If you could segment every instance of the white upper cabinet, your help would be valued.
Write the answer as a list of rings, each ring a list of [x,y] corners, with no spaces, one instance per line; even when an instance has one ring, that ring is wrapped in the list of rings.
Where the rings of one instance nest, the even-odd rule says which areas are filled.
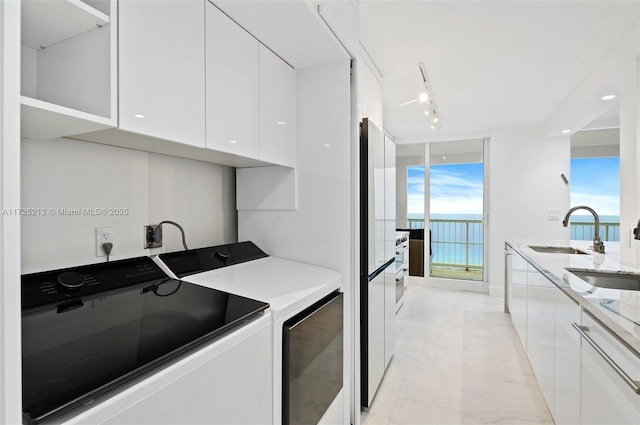
[[[205,2],[206,6],[206,144],[208,148],[256,159],[260,158],[259,123],[260,114],[259,109],[259,42],[252,36],[209,2]]]
[[[50,139],[114,127],[116,123],[117,5],[116,0],[95,0],[91,1],[69,0],[22,0],[21,5],[21,122],[22,137],[38,139]]]
[[[260,159],[269,162],[294,168],[296,159],[295,94],[295,70],[265,46],[261,44],[259,60],[260,82]]]
[[[206,0],[157,1],[128,0],[120,1],[119,44],[119,127],[123,130],[199,147],[205,147],[205,61],[204,55],[205,31],[204,12]]]
[[[22,137],[45,139],[66,137],[240,167],[276,165],[294,168],[296,159],[295,138],[295,70],[207,0],[46,0],[22,0],[22,60]]]

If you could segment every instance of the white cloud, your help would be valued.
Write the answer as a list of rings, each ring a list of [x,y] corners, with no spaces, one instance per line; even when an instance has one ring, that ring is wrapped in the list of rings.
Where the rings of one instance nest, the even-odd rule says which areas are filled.
[[[619,215],[620,211],[619,196],[615,195],[596,194],[583,192],[572,191],[571,196],[571,206],[585,205],[591,207],[600,215]]]
[[[407,212],[410,214],[424,214],[424,202],[423,198],[413,197],[408,198]]]
[[[432,214],[483,214],[483,186],[482,182],[468,180],[464,175],[446,170],[439,167],[431,169],[430,180],[430,208]],[[409,184],[408,203],[408,214],[421,214],[424,210],[424,177],[411,177],[407,180]]]
[[[462,196],[448,196],[450,197],[432,198],[431,201],[430,208],[432,214],[483,214],[483,200],[482,196],[478,197],[468,196],[470,197]]]
[[[476,181],[472,181],[466,178],[462,175],[438,168],[432,168],[430,178],[432,188],[446,188],[462,190],[469,190],[482,191],[483,183]]]

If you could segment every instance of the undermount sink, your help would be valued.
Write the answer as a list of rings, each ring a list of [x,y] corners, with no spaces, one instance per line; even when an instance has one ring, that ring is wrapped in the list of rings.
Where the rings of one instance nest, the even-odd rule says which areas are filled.
[[[628,272],[600,271],[582,269],[566,268],[566,270],[595,287],[612,289],[631,290],[640,291],[640,274]]]
[[[571,247],[557,246],[541,246],[529,245],[530,248],[537,252],[546,253],[569,254],[588,254],[587,252],[576,248]]]

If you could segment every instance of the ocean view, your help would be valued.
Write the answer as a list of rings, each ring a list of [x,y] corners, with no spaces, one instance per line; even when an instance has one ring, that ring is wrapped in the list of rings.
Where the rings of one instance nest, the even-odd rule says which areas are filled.
[[[478,220],[482,219],[482,214],[433,214],[430,218],[438,220]],[[573,214],[570,220],[572,222],[588,223],[594,221],[593,216],[589,214],[585,215]],[[619,215],[601,215],[599,216],[601,223],[619,223]],[[409,213],[407,217],[411,220],[424,220],[424,214]]]
[[[483,266],[484,248],[484,227],[481,221],[482,214],[432,214],[430,225],[432,241],[433,259],[434,264],[450,265]],[[571,215],[571,225],[570,238],[576,240],[591,240],[593,236],[593,226],[579,224],[594,223],[593,215],[576,215]],[[619,215],[602,215],[600,219],[600,234],[602,239],[606,241],[619,241]],[[424,228],[424,214],[409,213],[410,228]],[[561,226],[561,219],[557,224]]]

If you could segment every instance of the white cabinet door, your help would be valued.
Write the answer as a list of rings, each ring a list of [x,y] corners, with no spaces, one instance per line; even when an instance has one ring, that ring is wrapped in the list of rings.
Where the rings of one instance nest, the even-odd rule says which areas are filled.
[[[396,267],[394,262],[384,272],[384,296],[385,300],[384,317],[384,334],[385,348],[384,352],[385,356],[385,369],[389,366],[391,359],[394,355],[396,343]]]
[[[260,157],[259,144],[259,42],[247,32],[209,2],[205,1],[206,7],[206,144],[208,148],[256,159]]]
[[[528,263],[519,255],[509,248],[506,248],[511,252],[507,256],[508,260],[506,263],[509,268],[508,273],[510,277],[509,288],[509,311],[515,328],[522,344],[526,351],[527,348],[527,273]]]
[[[589,338],[607,354],[630,379],[638,382],[640,378],[640,359],[637,354],[625,347],[600,324],[593,319],[590,315],[583,312],[582,317],[583,330],[586,336],[582,338],[581,393],[581,424],[615,425],[640,424],[640,397],[620,376],[603,356],[591,346],[587,339]]]
[[[174,0],[156,1],[128,0],[119,2],[119,127],[124,130],[204,148],[205,120],[204,7],[206,2],[202,0]]]
[[[580,337],[572,326],[573,323],[580,323],[580,308],[578,303],[573,300],[558,288],[556,294],[555,360],[555,385],[554,420],[557,425],[571,425],[580,423]]]
[[[367,356],[368,370],[362,372],[368,375],[367,397],[362,400],[363,404],[370,407],[377,390],[381,382],[386,368],[385,357],[385,275],[384,271],[368,283],[368,339]]]
[[[260,114],[260,159],[275,164],[291,167],[295,166],[296,153],[295,146],[296,138],[295,115],[295,70],[266,47],[260,43],[259,66]]]
[[[527,281],[527,354],[550,412],[554,414],[555,360],[555,302],[558,288],[554,285],[535,268],[530,265]]]

